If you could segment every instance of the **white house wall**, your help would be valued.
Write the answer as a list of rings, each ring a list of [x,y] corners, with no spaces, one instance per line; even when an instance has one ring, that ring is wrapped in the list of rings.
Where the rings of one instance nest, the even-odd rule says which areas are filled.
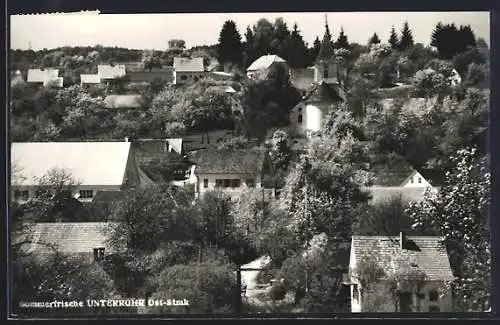
[[[255,188],[261,188],[261,179],[260,175],[254,175],[250,174],[246,175],[224,174],[203,174],[199,175],[196,175],[196,192],[200,195],[208,191],[212,191],[218,189],[220,189],[228,193],[235,193],[244,188],[247,188],[246,183],[246,179],[254,179],[255,183]],[[241,183],[239,188],[215,188],[216,179],[239,179]],[[206,178],[208,181],[208,186],[206,189],[204,186],[204,181]]]
[[[352,312],[396,312],[396,305],[395,298],[391,296],[391,291],[388,283],[384,282],[380,282],[373,287],[370,292],[361,294],[359,304],[352,297],[353,289],[351,286],[351,304]],[[441,312],[452,312],[452,300],[451,295],[445,293],[443,282],[427,282],[419,292],[424,295],[424,299],[418,299],[416,292],[412,292],[412,312],[429,312],[429,308],[432,306],[438,306]],[[429,294],[431,290],[437,290],[439,297],[437,301],[430,301]],[[368,306],[373,303],[376,304],[375,308]],[[369,295],[377,295],[373,296],[369,297]],[[376,310],[368,310],[373,308]]]
[[[407,182],[403,184],[402,187],[420,188],[425,187],[431,187],[431,185],[420,173],[416,172],[415,173],[405,181]],[[419,180],[420,178],[420,182],[419,184]]]

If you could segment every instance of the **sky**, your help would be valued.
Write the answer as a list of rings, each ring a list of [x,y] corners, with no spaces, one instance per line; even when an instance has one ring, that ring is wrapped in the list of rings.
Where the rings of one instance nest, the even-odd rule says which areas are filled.
[[[152,49],[163,50],[168,47],[167,43],[169,39],[184,39],[188,48],[199,45],[212,45],[217,43],[220,30],[226,20],[234,20],[243,40],[247,26],[253,26],[261,17],[272,21],[281,16],[291,28],[296,22],[305,41],[311,45],[318,35],[321,39],[324,32],[325,12],[315,13],[264,13],[156,14],[108,14],[86,13],[35,15],[11,15],[11,49],[27,49],[31,46],[32,50],[49,49],[64,46],[91,46],[99,44],[105,46],[116,46],[134,49]],[[394,24],[397,31],[401,30],[404,21],[408,21],[416,42],[428,45],[433,28],[439,22],[471,26],[477,37],[482,37],[490,44],[490,12],[334,12],[326,13],[328,24],[335,40],[342,26],[350,42],[365,44],[375,31],[383,42],[387,42],[391,28]]]

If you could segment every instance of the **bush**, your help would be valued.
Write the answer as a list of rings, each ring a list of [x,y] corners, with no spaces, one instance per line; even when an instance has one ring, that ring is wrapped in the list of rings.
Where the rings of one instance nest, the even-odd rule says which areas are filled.
[[[227,310],[227,306],[234,303],[235,290],[236,286],[234,272],[230,265],[221,262],[217,260],[212,259],[199,263],[192,263],[188,265],[177,265],[167,268],[159,274],[157,279],[158,289],[151,297],[153,299],[185,299],[189,300],[189,306],[184,306],[174,307],[170,306],[164,307],[155,307],[148,310],[148,313],[159,313],[163,312],[170,313],[206,313]]]
[[[278,284],[272,286],[272,287],[269,293],[270,297],[273,301],[279,300],[283,300],[287,292],[286,286],[282,283],[278,283]]]
[[[266,284],[270,283],[271,279],[272,279],[276,278],[280,270],[274,267],[270,264],[268,264],[264,269],[258,273],[256,280],[257,283],[262,284]]]

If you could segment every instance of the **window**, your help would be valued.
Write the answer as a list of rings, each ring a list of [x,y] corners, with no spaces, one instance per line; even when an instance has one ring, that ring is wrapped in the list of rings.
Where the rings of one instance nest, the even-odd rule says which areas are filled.
[[[434,306],[429,306],[429,312],[440,312],[440,307],[436,305],[432,305]]]
[[[400,306],[400,311],[403,312],[411,312],[412,310],[412,296],[410,292],[403,292],[399,294]]]
[[[302,113],[302,107],[299,107],[298,110],[299,113]]]
[[[14,199],[17,200],[25,201],[28,200],[29,196],[29,191],[25,190],[15,190],[14,195]]]
[[[204,179],[203,182],[203,186],[204,188],[208,188],[208,179]]]
[[[93,249],[94,255],[94,261],[99,261],[103,259],[104,257],[104,255],[105,249],[101,247],[99,248],[95,248]]]
[[[325,79],[329,77],[328,69],[329,68],[325,67],[323,73],[323,78],[325,78]]]
[[[218,188],[223,187],[224,182],[223,181],[222,179],[216,179],[215,183],[215,187]]]
[[[231,187],[234,188],[240,187],[241,183],[240,179],[232,179],[231,182]]]
[[[184,80],[183,81],[187,80],[187,76],[185,75],[181,75],[180,78],[180,80]]]
[[[414,183],[414,179],[412,176],[410,179],[410,183],[414,184],[412,183]]]
[[[300,125],[302,123],[303,119],[303,118],[302,114],[299,114],[298,117],[297,121]]]
[[[255,187],[255,180],[253,179],[246,179],[246,183],[248,187]]]
[[[275,192],[275,198],[278,199],[279,199],[281,192],[281,190],[280,189],[276,189]]]
[[[422,180],[419,176],[418,181],[419,184],[422,183]]]
[[[224,179],[223,183],[223,187],[226,188],[230,187],[231,185],[231,180],[229,179]]]
[[[80,197],[80,199],[89,199],[93,198],[93,190],[81,190],[79,191]]]
[[[433,290],[429,292],[429,300],[434,302],[438,301],[439,297],[439,295],[437,291],[438,290]]]
[[[193,77],[195,78],[193,78],[196,83],[199,79],[199,77],[195,76]]]
[[[359,291],[358,286],[357,284],[353,284],[352,288],[353,292],[353,300],[358,301],[359,299]]]

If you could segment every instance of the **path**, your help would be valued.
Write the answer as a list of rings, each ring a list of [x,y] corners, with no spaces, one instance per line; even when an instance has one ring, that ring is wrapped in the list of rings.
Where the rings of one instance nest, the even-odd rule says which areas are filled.
[[[255,305],[262,306],[267,304],[267,299],[263,299],[263,297],[266,297],[268,289],[262,289],[258,288],[257,277],[260,271],[241,271],[242,283],[247,285],[246,292],[246,298],[249,303]],[[242,268],[263,268],[270,263],[270,258],[267,256],[262,256],[257,259],[253,261],[242,266]]]

